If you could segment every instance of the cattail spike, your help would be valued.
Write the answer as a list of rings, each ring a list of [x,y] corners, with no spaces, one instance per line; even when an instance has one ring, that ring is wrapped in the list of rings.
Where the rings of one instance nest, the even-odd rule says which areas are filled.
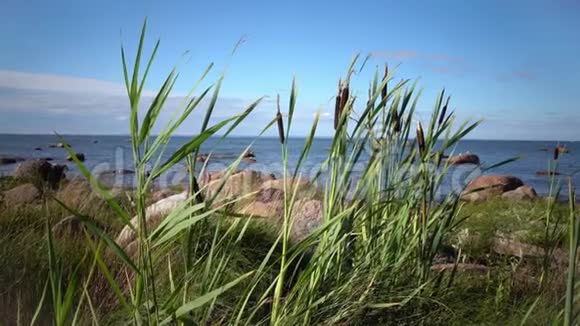
[[[558,146],[557,145],[554,149],[554,159],[555,161],[558,160],[560,151]]]
[[[450,100],[450,96],[448,96],[445,104],[440,114],[438,123],[440,126],[443,122],[445,118],[447,112],[448,106]]]
[[[382,89],[381,90],[381,101],[385,102],[387,95],[387,84],[386,80],[388,75],[388,65],[389,64],[385,63],[384,73],[383,82],[385,83]]]
[[[283,119],[282,115],[280,111],[280,97],[278,93],[277,98],[277,111],[276,116],[278,131],[279,135],[280,143],[283,144],[285,143],[285,139],[284,128]]]
[[[339,90],[339,94],[337,97],[336,107],[335,112],[335,129],[338,129],[345,107],[349,98],[349,85],[345,81],[345,85]]]
[[[334,125],[335,131],[338,127],[338,125],[340,117],[340,108],[341,100],[340,89],[337,94],[335,102],[334,119]]]
[[[399,117],[397,109],[393,109],[392,112],[392,117],[393,129],[395,133],[397,133],[401,131],[400,117]]]
[[[419,148],[419,152],[422,157],[425,151],[425,142],[423,130],[421,122],[418,122],[417,131],[417,141]]]
[[[341,92],[341,107],[340,109],[342,115],[342,111],[343,112],[348,100],[349,100],[349,84],[347,83],[343,88]]]

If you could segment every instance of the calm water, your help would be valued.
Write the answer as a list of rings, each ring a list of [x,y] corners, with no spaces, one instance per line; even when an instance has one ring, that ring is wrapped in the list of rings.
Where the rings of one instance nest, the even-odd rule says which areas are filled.
[[[468,165],[455,167],[451,172],[445,186],[447,189],[461,187],[472,178],[480,174],[501,174],[517,176],[527,184],[531,185],[541,194],[548,194],[548,177],[536,175],[537,171],[546,170],[553,154],[552,150],[556,143],[552,141],[493,141],[467,140],[460,143],[455,152],[470,151],[479,155],[483,165],[479,168]],[[107,170],[130,169],[132,164],[129,136],[65,136],[66,140],[75,151],[84,153],[86,157],[85,163],[90,170],[97,174]],[[69,175],[79,174],[74,164],[65,160],[67,154],[64,148],[49,148],[49,144],[57,143],[58,139],[51,135],[0,135],[0,155],[17,156],[25,159],[51,157],[53,163],[69,165]],[[257,159],[257,163],[242,163],[240,168],[248,168],[278,174],[282,172],[280,146],[276,138],[262,138],[255,141],[251,148]],[[255,139],[240,137],[238,138],[229,138],[216,145],[217,139],[211,139],[202,150],[208,151],[213,150],[215,157],[208,166],[209,171],[223,169]],[[558,169],[563,174],[557,178],[565,181],[570,175],[575,185],[580,185],[580,142],[562,142],[571,151],[561,156]],[[321,163],[326,157],[331,143],[330,139],[321,138],[316,140],[303,170],[305,174],[312,175],[317,171]],[[161,182],[167,184],[182,182],[185,177],[185,167],[179,166],[162,178]],[[290,140],[290,157],[297,159],[305,139],[294,138]],[[188,140],[188,137],[174,137],[168,146],[167,153],[171,153]],[[487,171],[481,170],[496,163],[515,156],[521,157],[518,161]],[[1,165],[0,174],[5,175],[11,174],[16,165]],[[545,152],[540,149],[550,149]],[[41,150],[35,150],[38,146]]]

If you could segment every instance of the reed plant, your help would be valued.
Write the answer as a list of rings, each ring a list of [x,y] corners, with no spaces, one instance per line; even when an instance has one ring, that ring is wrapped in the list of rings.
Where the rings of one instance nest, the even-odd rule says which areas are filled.
[[[442,159],[466,135],[477,126],[479,122],[456,124],[453,112],[449,112],[450,101],[443,91],[438,95],[429,121],[418,121],[415,114],[421,91],[408,80],[393,83],[394,70],[385,67],[382,77],[377,66],[364,104],[358,105],[357,93],[351,89],[351,81],[367,62],[356,55],[339,85],[335,102],[334,135],[328,157],[312,181],[320,185],[322,193],[320,226],[303,239],[293,239],[299,183],[290,181],[301,177],[317,131],[319,119],[317,115],[298,157],[290,157],[289,142],[297,106],[298,88],[293,80],[285,116],[279,104],[272,120],[259,134],[276,124],[281,144],[284,186],[283,209],[280,230],[260,262],[234,276],[227,274],[235,249],[242,242],[253,219],[242,214],[234,214],[226,208],[239,199],[221,203],[216,200],[217,193],[204,197],[204,186],[198,183],[196,163],[200,147],[211,137],[225,138],[260,104],[261,98],[252,103],[244,112],[210,126],[211,116],[217,101],[223,76],[216,83],[195,95],[195,86],[185,98],[182,109],[155,137],[152,131],[179,76],[175,69],[170,72],[145,114],[141,117],[142,92],[159,46],[158,41],[144,66],[142,60],[146,30],[144,23],[132,71],[128,67],[125,51],[121,50],[124,77],[130,106],[129,127],[137,181],[134,198],[136,215],[133,219],[76,158],[79,169],[117,214],[122,223],[136,234],[136,253],[128,252],[83,214],[69,208],[84,224],[91,268],[88,274],[65,286],[56,264],[50,263],[50,282],[45,291],[52,293],[56,325],[80,321],[76,316],[85,310],[93,323],[99,323],[98,300],[91,293],[91,285],[98,276],[105,279],[116,300],[115,304],[126,323],[151,325],[230,324],[240,325],[269,324],[274,325],[355,324],[378,314],[391,316],[394,324],[402,313],[422,317],[410,304],[430,298],[442,289],[442,276],[432,271],[431,266],[443,243],[458,223],[459,199],[457,193],[441,194],[441,185],[450,166]],[[163,174],[185,159],[190,171],[188,199],[151,230],[148,223],[145,202],[147,189]],[[164,160],[167,144],[176,130],[211,92],[211,97],[200,132]],[[239,295],[225,307],[217,305],[234,287]],[[241,161],[241,155],[226,170],[220,189]],[[112,265],[107,255],[113,255],[118,264]],[[207,77],[211,64],[199,80]],[[49,245],[53,240],[47,228]]]

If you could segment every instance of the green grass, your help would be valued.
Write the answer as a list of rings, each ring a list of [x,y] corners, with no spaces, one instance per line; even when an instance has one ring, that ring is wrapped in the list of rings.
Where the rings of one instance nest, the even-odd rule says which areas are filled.
[[[14,178],[10,176],[0,176],[0,191],[3,191],[8,190],[16,186],[19,182]]]
[[[460,226],[462,234],[468,234],[475,235],[483,239],[488,239],[498,234],[510,235],[515,239],[530,244],[541,246],[546,245],[545,233],[546,219],[546,212],[550,205],[547,199],[541,199],[534,201],[514,201],[498,199],[477,203],[465,204],[461,211],[461,216],[467,218]],[[559,235],[554,240],[557,246],[562,246],[566,241],[566,237],[568,209],[566,204],[556,204],[552,214],[553,220],[548,224],[552,227],[556,227],[559,231]]]
[[[421,91],[407,79],[393,84],[394,71],[386,69],[380,77],[378,66],[369,85],[368,97],[361,101],[350,84],[367,63],[356,55],[339,86],[336,98],[333,142],[319,174],[324,174],[317,196],[323,208],[321,226],[305,238],[295,242],[291,237],[295,206],[301,189],[284,181],[283,216],[276,226],[225,209],[243,202],[240,198],[220,204],[217,193],[207,197],[194,172],[189,174],[189,198],[154,227],[145,214],[155,180],[178,163],[185,161],[191,171],[196,171],[196,157],[206,140],[220,133],[219,142],[228,137],[263,101],[260,97],[239,114],[210,125],[224,74],[212,85],[198,92],[197,87],[208,75],[214,64],[209,65],[184,99],[182,106],[156,136],[152,131],[179,75],[172,69],[149,107],[141,109],[141,93],[159,46],[157,41],[149,57],[144,59],[145,23],[132,66],[122,48],[123,73],[130,105],[129,124],[136,182],[134,191],[118,193],[102,186],[78,159],[75,163],[92,188],[71,182],[58,191],[45,191],[42,203],[21,208],[4,207],[0,217],[3,268],[0,285],[11,290],[4,293],[7,321],[18,318],[26,324],[38,306],[37,320],[51,320],[54,325],[92,324],[202,325],[209,324],[258,325],[457,324],[486,324],[553,321],[563,308],[561,297],[567,288],[566,321],[573,323],[574,274],[563,280],[565,266],[552,266],[550,256],[568,242],[571,249],[578,245],[577,212],[572,204],[568,211],[558,204],[493,202],[463,205],[454,193],[441,200],[436,196],[449,167],[441,158],[479,123],[457,124],[444,90],[437,96],[430,118],[418,121],[415,112]],[[293,80],[286,110],[279,107],[269,123],[256,133],[257,138],[275,124],[279,129],[284,179],[301,177],[301,164],[307,159],[319,125],[317,116],[292,169],[288,142],[298,98],[298,85]],[[520,241],[541,247],[549,253],[534,260],[497,254],[490,245],[499,231]],[[170,138],[194,110],[210,97],[199,133],[174,152],[164,156]],[[454,245],[456,253],[451,262],[486,265],[483,275],[462,272],[435,273],[431,267]],[[84,227],[76,238],[54,236],[50,229],[55,222],[72,213]],[[136,240],[126,248],[113,241],[122,228],[133,231]],[[226,170],[222,186],[241,161],[241,155]],[[352,167],[365,163],[359,177],[354,177]],[[14,180],[2,179],[3,187],[12,187]]]
[[[46,222],[53,225],[71,214],[47,195],[41,203],[17,207],[2,206],[0,217],[0,262],[3,267],[0,271],[0,287],[2,288],[0,318],[5,321],[16,320],[29,321],[40,298],[49,268],[49,263],[46,256],[46,233],[44,227]],[[248,270],[255,268],[267,253],[275,239],[276,232],[273,226],[262,221],[256,221],[247,226],[247,234],[234,246],[227,247],[233,257],[227,264],[225,279],[235,279]],[[97,196],[87,199],[82,192],[77,192],[81,186],[73,185],[78,198],[66,187],[55,194],[58,197],[69,196],[65,201],[75,208],[87,212],[91,212],[95,222],[107,226],[106,231],[113,239],[121,228],[114,211],[109,208],[104,201]],[[90,272],[90,264],[83,260],[85,254],[90,253],[82,234],[78,235],[65,235],[54,238],[56,255],[63,260],[64,272],[63,277],[66,279],[77,265],[82,265],[81,274],[86,275]],[[232,223],[228,220],[228,224],[216,225],[212,223],[200,237],[199,243],[202,248],[196,252],[194,258],[200,259],[206,254],[216,231],[220,235],[225,235]],[[104,295],[100,306],[96,304],[102,314],[103,321],[112,323],[127,319],[123,313],[109,307],[108,302],[115,299],[108,295]],[[182,268],[183,262],[180,255],[170,254],[175,269]],[[169,292],[168,277],[161,277],[163,292]],[[233,305],[236,295],[224,298],[223,306]],[[158,273],[162,276],[167,273],[167,262],[159,266]],[[16,182],[4,179],[1,185],[8,187],[17,186]],[[200,295],[200,289],[191,288],[191,295]],[[130,192],[117,195],[119,200],[126,199]],[[50,319],[51,312],[44,310],[43,319]],[[118,263],[114,257],[108,257],[109,264],[113,265]],[[103,285],[103,279],[95,281],[95,289]],[[131,210],[130,202],[124,202],[125,209]],[[229,231],[230,237],[238,235]],[[224,312],[218,311],[216,315]]]
[[[413,324],[422,321],[430,325],[460,325],[467,324],[493,325],[500,323],[507,325],[517,325],[540,292],[533,282],[523,282],[512,269],[513,260],[508,257],[493,256],[487,241],[498,231],[505,233],[525,234],[521,241],[541,245],[542,227],[531,222],[542,220],[547,205],[545,201],[521,202],[495,200],[482,203],[465,204],[460,215],[471,217],[459,225],[454,234],[458,237],[466,228],[480,234],[481,242],[462,247],[466,262],[484,262],[490,266],[490,272],[485,275],[461,274],[456,276],[451,287],[429,299],[420,300],[400,310],[382,311],[368,311],[359,316],[361,325],[368,323],[393,324]],[[5,208],[0,215],[0,262],[3,267],[0,272],[0,287],[4,289],[1,299],[3,303],[1,319],[6,320],[15,320],[19,305],[22,320],[30,320],[42,291],[48,269],[44,225],[48,215],[51,225],[70,214],[55,202],[48,199],[47,205],[27,206],[16,208]],[[240,242],[227,248],[232,256],[225,269],[224,280],[233,280],[250,270],[257,269],[276,239],[276,230],[272,225],[260,220],[249,224]],[[87,250],[78,250],[86,247],[82,238],[66,237],[55,239],[58,255],[66,259],[65,275],[71,272],[73,267],[80,263]],[[543,325],[554,318],[559,311],[555,308],[559,301],[558,291],[545,292],[530,319],[532,325]],[[84,210],[98,212],[94,219],[102,224],[110,225],[108,233],[115,237],[121,227],[110,222],[115,220],[115,212],[106,210],[105,202],[95,199],[89,204],[84,204]],[[238,288],[234,288],[226,295],[220,296],[211,318],[216,321],[231,313],[237,299],[244,294],[243,285]],[[193,259],[199,259],[209,250],[216,227],[222,236],[232,224],[214,225],[208,227],[200,237],[206,248],[197,252]],[[102,322],[106,324],[130,320],[123,312],[115,308],[101,307]],[[164,296],[168,295],[170,285],[167,276],[167,262],[159,264],[157,272],[161,277],[160,288]],[[277,269],[272,269],[261,283],[260,294],[275,278]],[[174,268],[183,267],[183,261],[179,254],[170,254]],[[537,265],[533,271],[527,265],[526,273],[534,272],[533,277],[539,283],[540,272]],[[203,294],[203,289],[192,287],[189,295],[196,296]],[[565,204],[557,206],[557,212],[565,213]],[[86,263],[83,273],[90,271]],[[280,246],[275,255],[281,255]],[[265,318],[267,312],[261,311]],[[45,311],[46,317],[51,312]],[[378,291],[379,298],[383,295]]]

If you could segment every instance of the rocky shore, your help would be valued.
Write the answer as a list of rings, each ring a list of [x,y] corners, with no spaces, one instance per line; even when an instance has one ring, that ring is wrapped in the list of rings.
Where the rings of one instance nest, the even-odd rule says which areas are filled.
[[[293,202],[291,238],[297,240],[302,239],[321,224],[323,207],[321,190],[307,179],[286,179],[286,187],[283,180],[273,175],[249,169],[232,171],[204,172],[199,181],[202,188],[201,195],[211,203],[213,209],[227,210],[229,214],[261,219],[272,222],[274,226],[279,226],[284,211],[285,189],[291,193],[297,188],[296,196]],[[56,190],[63,185],[65,194],[72,185],[77,187],[84,182],[77,179],[70,181],[66,180],[66,166],[53,164],[45,160],[30,160],[18,163],[13,176],[19,182],[15,186],[2,192],[2,202],[6,205],[22,205],[33,204],[39,200],[44,188]],[[493,175],[483,175],[471,181],[461,195],[461,200],[469,202],[480,202],[498,198],[509,200],[535,200],[539,197],[533,187],[526,185],[519,179],[513,176]],[[147,210],[148,229],[153,230],[174,209],[189,198],[188,190],[178,191],[174,189],[165,188],[151,191],[151,203]],[[117,242],[124,247],[129,249],[134,246],[135,235],[127,225],[117,237]],[[480,160],[473,154],[461,154],[450,159],[454,164],[471,164]],[[102,175],[134,174],[133,170],[105,171]],[[84,187],[91,191],[86,181]],[[131,222],[136,224],[136,218]]]
[[[469,182],[460,196],[464,202],[458,219],[468,216],[447,238],[442,250],[435,254],[431,269],[437,272],[462,275],[476,284],[485,282],[490,275],[498,276],[503,271],[513,271],[506,261],[519,261],[520,266],[513,274],[525,284],[536,282],[540,278],[530,275],[530,265],[549,256],[548,262],[552,269],[562,269],[567,267],[567,251],[560,246],[547,248],[542,237],[545,233],[544,216],[548,202],[539,197],[533,188],[517,177],[508,175],[483,175]],[[67,259],[82,246],[86,246],[85,227],[82,221],[56,203],[53,198],[84,214],[130,255],[135,255],[137,246],[135,235],[107,205],[104,199],[83,178],[67,176],[67,167],[44,160],[24,160],[15,164],[12,176],[0,178],[0,212],[3,218],[5,229],[24,225],[17,235],[4,238],[17,239],[35,230],[34,240],[23,241],[22,248],[16,239],[9,243],[6,252],[14,252],[15,258],[10,260],[15,265],[26,257],[35,257],[28,242],[45,243],[45,222],[49,224],[56,243],[67,248]],[[264,247],[266,252],[279,233],[284,210],[285,198],[296,191],[291,217],[292,225],[289,236],[294,243],[310,234],[322,224],[324,209],[323,191],[320,186],[304,178],[283,180],[275,175],[250,169],[229,171],[204,172],[199,179],[202,198],[209,204],[207,209],[218,214],[227,213],[248,222],[253,227],[266,233],[248,233],[249,253],[256,247]],[[155,230],[176,208],[192,198],[184,186],[161,187],[155,186],[148,191],[146,214],[148,230]],[[131,217],[134,213],[134,188],[110,188],[111,194]],[[100,177],[131,176],[136,172],[129,169],[112,169],[100,172]],[[475,164],[473,158],[463,154],[464,160],[456,160],[454,164]],[[38,280],[44,281],[45,273],[39,273]],[[564,230],[565,225],[556,224],[556,228]],[[134,216],[130,223],[138,224]]]

